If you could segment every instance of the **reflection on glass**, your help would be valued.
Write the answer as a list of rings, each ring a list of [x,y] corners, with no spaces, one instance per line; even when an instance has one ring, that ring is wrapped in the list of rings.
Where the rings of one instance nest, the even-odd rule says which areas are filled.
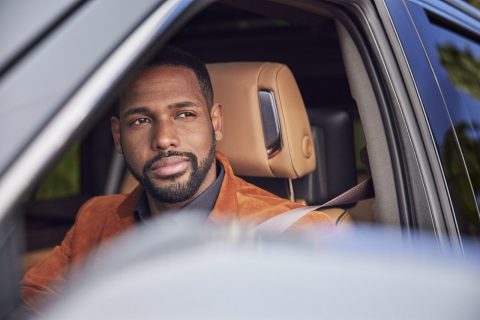
[[[467,234],[476,235],[480,234],[480,226],[477,205],[472,200],[472,192],[471,187],[464,174],[464,166],[463,161],[465,161],[473,188],[476,199],[480,199],[480,150],[479,145],[480,141],[476,140],[470,129],[470,125],[464,123],[455,125],[455,131],[451,130],[446,134],[443,147],[445,163],[445,172],[452,198],[456,206],[456,210],[460,210],[463,215],[457,215],[457,221],[461,230],[467,230]],[[461,146],[463,155],[463,159],[456,149],[456,138]],[[473,125],[476,130],[480,130],[480,123],[474,123]]]
[[[465,91],[474,97],[480,100],[480,59],[476,59],[472,53],[469,50],[461,51],[449,43],[448,45],[438,47],[441,63],[447,71],[450,81],[458,88]]]
[[[424,45],[441,94],[442,104],[437,101],[428,105],[425,109],[428,115],[436,143],[445,172],[447,183],[460,233],[480,238],[480,217],[478,208],[480,204],[480,86],[480,35],[469,25],[453,20],[448,13],[438,15],[426,9],[425,11],[428,22],[418,29]],[[469,0],[469,4],[480,8],[480,0]],[[426,101],[430,101],[426,93]]]
[[[472,51],[476,46],[471,41],[449,32],[442,34],[447,37],[437,48],[440,64],[446,72],[449,81],[455,90],[450,90],[444,85],[443,90],[454,128],[445,133],[443,144],[443,151],[445,172],[453,202],[456,210],[457,221],[460,229],[464,233],[480,236],[480,221],[478,209],[480,194],[480,82],[480,58],[475,56],[476,51]],[[468,173],[468,178],[465,172],[465,166]],[[460,145],[461,153],[457,152]]]

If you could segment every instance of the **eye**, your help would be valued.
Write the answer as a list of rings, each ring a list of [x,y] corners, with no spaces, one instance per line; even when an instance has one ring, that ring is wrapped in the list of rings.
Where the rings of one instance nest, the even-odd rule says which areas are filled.
[[[143,117],[139,118],[137,118],[130,122],[131,125],[139,125],[147,123],[151,122],[150,121],[150,119]]]
[[[183,119],[193,117],[195,116],[195,113],[188,111],[184,111],[179,113],[175,116],[175,119]]]

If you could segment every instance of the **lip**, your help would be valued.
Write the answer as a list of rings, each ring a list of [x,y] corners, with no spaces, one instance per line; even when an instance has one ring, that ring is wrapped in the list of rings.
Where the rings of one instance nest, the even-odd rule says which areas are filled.
[[[159,178],[165,178],[181,174],[182,172],[186,171],[189,162],[189,158],[181,156],[168,156],[170,157],[165,157],[158,161],[153,164],[150,170],[154,172]]]

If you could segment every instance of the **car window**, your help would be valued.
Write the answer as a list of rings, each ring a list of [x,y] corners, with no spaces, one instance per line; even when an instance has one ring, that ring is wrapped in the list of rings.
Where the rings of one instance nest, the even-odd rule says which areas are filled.
[[[455,214],[458,226],[462,233],[476,236],[480,235],[480,220],[478,207],[480,203],[480,34],[471,29],[468,25],[463,26],[446,18],[440,13],[427,10],[425,12],[428,19],[427,27],[419,28],[420,36],[426,47],[426,51],[435,74],[451,121],[451,127],[441,135],[437,136],[437,142],[439,146],[439,153],[443,160],[444,171],[456,210]],[[468,179],[463,173],[465,167],[468,174]]]
[[[170,40],[170,44],[186,49],[207,62],[232,61],[273,61],[287,64],[293,71],[299,84],[307,109],[328,109],[342,111],[348,114],[354,122],[354,142],[352,148],[353,157],[343,157],[351,161],[354,182],[368,178],[368,169],[358,156],[365,145],[362,128],[356,109],[357,107],[350,94],[345,70],[340,52],[334,20],[326,17],[316,16],[307,24],[302,21],[292,21],[282,20],[217,3],[198,14]],[[74,145],[63,157],[55,168],[43,178],[34,201],[29,205],[27,212],[27,247],[29,251],[54,245],[73,222],[74,214],[85,197],[103,194],[107,177],[111,168],[103,164],[110,164],[113,147],[110,130],[110,119],[108,116],[96,124],[83,140]],[[371,203],[366,203],[363,208],[355,211],[355,216],[358,220],[373,221]],[[50,231],[51,236],[46,237],[40,229],[55,228],[56,232]],[[303,47],[302,51],[292,55],[290,48],[294,46]],[[271,45],[264,48],[261,44],[268,38]],[[253,47],[246,47],[245,42],[256,43]],[[334,175],[333,182],[339,182],[339,177]],[[222,46],[221,50],[210,50],[217,46]],[[230,42],[228,46],[224,45],[226,41]],[[42,228],[37,227],[43,222]]]
[[[480,43],[452,31],[446,28],[434,26],[437,42],[438,57],[442,68],[439,72],[446,73],[449,81],[440,82],[455,129],[451,131],[445,136],[445,153],[447,164],[446,171],[447,177],[454,183],[453,187],[460,197],[470,191],[460,183],[456,181],[455,166],[448,165],[455,161],[448,154],[450,145],[457,139],[463,154],[463,159],[467,168],[473,190],[475,195],[477,206],[468,201],[462,201],[466,227],[469,234],[480,234],[480,225],[478,217],[478,204],[480,204]]]

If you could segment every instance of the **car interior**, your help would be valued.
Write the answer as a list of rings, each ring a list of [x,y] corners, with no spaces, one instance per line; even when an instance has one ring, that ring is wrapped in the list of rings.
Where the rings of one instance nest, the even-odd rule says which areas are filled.
[[[250,182],[280,196],[308,205],[322,204],[371,176],[374,182],[376,197],[325,210],[341,228],[353,227],[357,223],[400,224],[391,161],[378,102],[361,53],[347,28],[328,10],[315,11],[292,7],[287,10],[280,4],[253,1],[237,2],[224,1],[212,4],[193,17],[169,39],[168,44],[188,51],[206,63],[213,82],[215,99],[224,105],[224,123],[225,137],[218,147],[230,160],[236,174]],[[74,222],[76,213],[82,203],[92,196],[130,191],[136,184],[119,154],[115,153],[110,131],[110,119],[116,112],[116,104],[112,103],[111,107],[91,128],[75,141],[38,184],[28,203],[25,218],[26,252],[23,263],[24,272],[40,260],[55,244],[59,243]]]

